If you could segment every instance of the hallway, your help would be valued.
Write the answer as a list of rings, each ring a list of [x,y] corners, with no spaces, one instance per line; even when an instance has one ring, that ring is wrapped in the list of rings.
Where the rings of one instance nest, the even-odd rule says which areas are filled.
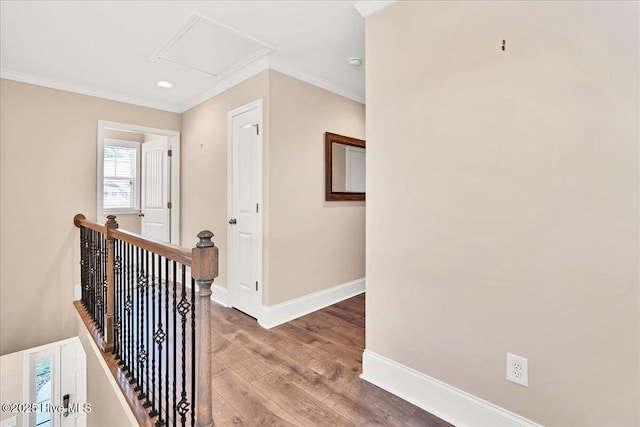
[[[266,425],[293,426],[426,426],[443,427],[449,424],[379,388],[360,379],[361,367],[365,336],[365,295],[362,294],[270,330],[263,329],[254,320],[235,310],[212,304],[213,398],[213,416],[217,426],[262,426]]]

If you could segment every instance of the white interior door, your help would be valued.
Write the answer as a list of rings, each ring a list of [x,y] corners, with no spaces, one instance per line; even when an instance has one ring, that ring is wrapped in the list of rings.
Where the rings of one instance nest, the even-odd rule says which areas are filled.
[[[142,143],[141,188],[141,234],[150,238],[166,242],[170,242],[170,210],[169,206],[170,194],[170,169],[169,146],[168,138]]]
[[[260,205],[261,201],[262,163],[262,102],[258,101],[229,113],[229,130],[230,134],[229,161],[229,290],[232,306],[257,319],[261,306],[262,228]]]
[[[60,393],[63,405],[66,396],[68,399],[69,411],[65,414],[60,414],[61,423],[61,427],[79,427],[87,425],[87,419],[86,406],[87,402],[86,389],[87,385],[86,380],[86,356],[79,340],[63,343],[60,349],[61,354],[60,373],[60,380],[61,386]]]

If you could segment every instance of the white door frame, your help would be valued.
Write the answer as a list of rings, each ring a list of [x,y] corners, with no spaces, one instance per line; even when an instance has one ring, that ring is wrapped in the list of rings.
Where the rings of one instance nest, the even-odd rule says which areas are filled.
[[[66,391],[61,389],[63,382],[62,376],[66,372],[62,372],[63,358],[62,347],[68,344],[76,344],[85,353],[80,340],[78,336],[27,349],[23,351],[23,402],[36,403],[35,397],[33,393],[32,385],[35,379],[34,363],[38,355],[45,355],[51,358],[51,404],[56,405],[62,405],[62,394]],[[23,413],[23,427],[29,427],[36,414],[33,412]],[[52,412],[51,421],[50,425],[53,427],[59,427],[61,423],[60,412]],[[86,409],[86,404],[91,402],[86,402],[86,394],[87,390],[84,389],[85,400],[78,402],[75,395],[72,404],[83,404],[82,408]],[[84,369],[86,374],[86,354],[85,354]],[[86,419],[83,425],[86,425]]]
[[[232,209],[233,205],[232,200],[233,183],[232,178],[232,168],[233,160],[232,156],[233,134],[233,118],[239,115],[257,108],[260,112],[258,120],[259,135],[258,151],[258,197],[259,209],[257,213],[258,217],[258,223],[256,232],[257,236],[257,241],[255,251],[258,263],[257,271],[259,284],[260,307],[262,307],[263,288],[264,284],[263,277],[263,168],[263,99],[259,99],[255,101],[232,110],[228,112],[228,121],[227,125],[228,133],[227,156],[227,219],[231,219],[233,214]],[[233,227],[231,224],[227,224],[227,263],[228,281],[227,285],[229,296],[229,306],[233,306],[234,301],[233,288],[230,284],[232,281],[232,277],[233,237],[232,239]],[[262,309],[257,316],[258,323],[261,320]]]
[[[106,129],[118,130],[167,136],[169,141],[169,149],[172,150],[171,165],[171,222],[170,243],[180,245],[180,144],[180,132],[176,131],[117,122],[98,120],[97,135],[97,167],[99,172],[103,167],[104,139],[104,134]],[[103,190],[103,183],[97,180],[97,223],[104,223],[103,197],[101,197]]]

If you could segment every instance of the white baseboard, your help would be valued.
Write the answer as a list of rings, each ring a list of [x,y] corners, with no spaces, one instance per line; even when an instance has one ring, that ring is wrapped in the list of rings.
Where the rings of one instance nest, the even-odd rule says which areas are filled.
[[[365,349],[363,356],[363,368],[362,379],[378,386],[458,427],[469,426],[513,427],[517,426],[536,427],[542,427],[538,424],[507,410],[440,381],[369,350]]]
[[[222,287],[214,283],[212,287],[212,292],[211,299],[221,305],[225,307],[230,307],[228,299],[228,293],[227,288]]]
[[[335,287],[301,297],[296,299],[272,306],[262,306],[262,313],[259,317],[258,322],[264,328],[269,329],[341,301],[363,293],[365,290],[365,278],[361,278]]]
[[[80,284],[78,284],[74,286],[74,292],[73,301],[80,301],[82,298],[82,289]]]

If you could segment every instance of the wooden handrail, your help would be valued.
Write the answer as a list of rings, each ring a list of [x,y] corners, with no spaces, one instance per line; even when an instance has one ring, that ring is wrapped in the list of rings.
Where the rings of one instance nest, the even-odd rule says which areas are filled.
[[[103,234],[106,234],[106,229],[104,225],[90,221],[86,219],[85,215],[79,213],[75,215],[73,221],[75,226],[79,228],[84,227],[97,231]]]
[[[131,244],[187,266],[191,267],[192,261],[192,252],[179,246],[167,243],[146,237],[140,234],[116,228],[110,228],[107,232],[107,227],[103,225],[87,220],[83,214],[77,214],[74,218],[74,224],[78,227],[83,226],[102,233],[107,238],[114,238]]]
[[[176,261],[190,267],[192,263],[192,256],[191,251],[178,246],[166,243],[124,230],[116,229],[109,232],[113,237],[119,240],[132,244],[141,248],[162,256],[171,260]]]

